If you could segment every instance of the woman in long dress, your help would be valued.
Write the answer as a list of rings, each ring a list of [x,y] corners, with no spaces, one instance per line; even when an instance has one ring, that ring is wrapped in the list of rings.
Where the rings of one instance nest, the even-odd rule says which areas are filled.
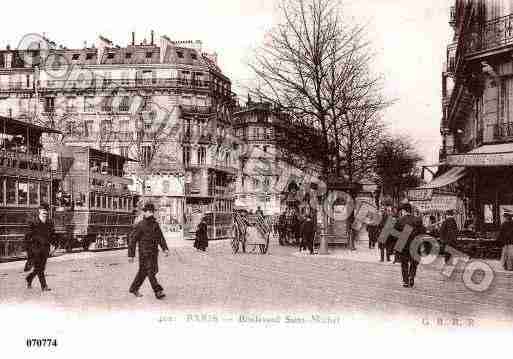
[[[203,251],[205,251],[208,246],[208,240],[207,225],[204,217],[203,217],[197,229],[196,236],[194,243],[194,247],[198,250]]]
[[[501,263],[504,269],[509,271],[513,271],[513,223],[512,219],[513,215],[511,212],[504,212],[504,218],[505,220],[501,227],[497,240],[503,248],[502,250]]]

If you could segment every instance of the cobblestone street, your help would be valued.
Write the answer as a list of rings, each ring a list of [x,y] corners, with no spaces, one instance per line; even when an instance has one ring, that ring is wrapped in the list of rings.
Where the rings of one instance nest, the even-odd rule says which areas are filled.
[[[128,292],[128,287],[137,269],[137,264],[128,264],[125,251],[90,253],[73,253],[50,259],[47,268],[47,278],[54,291],[42,293],[36,278],[33,289],[26,289],[22,262],[0,264],[0,298],[2,308],[35,306],[62,311],[85,312],[93,309],[101,311],[136,311],[141,310],[204,313],[263,313],[267,312],[308,313],[342,313],[346,315],[366,314],[376,318],[424,320],[467,321],[482,325],[497,320],[507,326],[513,323],[513,283],[511,274],[497,272],[491,289],[483,293],[472,292],[465,287],[458,272],[449,280],[432,268],[420,267],[414,289],[402,288],[399,264],[379,263],[377,253],[373,261],[373,255],[362,243],[356,252],[338,249],[328,256],[312,256],[297,253],[297,248],[272,245],[268,255],[253,253],[232,255],[228,242],[211,242],[207,254],[198,253],[191,248],[191,243],[172,239],[169,257],[160,256],[159,280],[166,290],[167,296],[163,301],[156,301],[147,282],[142,287],[143,298],[136,298]]]

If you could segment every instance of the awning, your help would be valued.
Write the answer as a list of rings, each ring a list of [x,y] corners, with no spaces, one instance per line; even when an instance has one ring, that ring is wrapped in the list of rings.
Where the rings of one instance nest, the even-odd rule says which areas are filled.
[[[465,176],[466,172],[464,167],[455,167],[450,169],[450,170],[435,178],[429,183],[417,188],[422,189],[428,189],[439,188],[444,187],[459,180],[460,179]]]
[[[429,183],[418,187],[413,189],[408,190],[407,194],[409,201],[428,201],[432,199],[433,195],[433,189],[440,188],[444,187],[457,181],[465,176],[466,172],[464,167],[455,167],[435,178]]]
[[[446,164],[454,166],[480,167],[485,166],[513,166],[513,143],[505,143],[501,144],[484,145],[463,154],[459,154],[447,155]]]

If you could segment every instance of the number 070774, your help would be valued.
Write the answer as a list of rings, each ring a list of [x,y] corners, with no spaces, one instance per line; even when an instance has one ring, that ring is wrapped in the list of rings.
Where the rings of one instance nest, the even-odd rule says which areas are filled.
[[[30,348],[32,347],[36,348],[51,347],[57,347],[57,339],[51,338],[27,338],[26,341],[26,346]]]

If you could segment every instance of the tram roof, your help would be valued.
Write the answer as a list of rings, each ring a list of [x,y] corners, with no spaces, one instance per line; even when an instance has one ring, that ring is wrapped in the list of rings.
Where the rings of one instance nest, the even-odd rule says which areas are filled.
[[[102,156],[106,155],[111,157],[121,159],[125,161],[136,162],[138,162],[138,160],[133,159],[129,157],[120,155],[105,151],[97,149],[92,147],[86,146],[70,146],[68,147],[77,148],[87,148],[90,152],[91,153],[97,155]]]
[[[40,126],[35,124],[13,119],[8,117],[0,116],[0,131],[3,131],[4,122],[6,127],[6,131],[13,131],[11,133],[24,133],[28,129],[32,131],[36,131],[41,133],[45,132],[46,133],[60,133],[62,132],[48,127]]]

